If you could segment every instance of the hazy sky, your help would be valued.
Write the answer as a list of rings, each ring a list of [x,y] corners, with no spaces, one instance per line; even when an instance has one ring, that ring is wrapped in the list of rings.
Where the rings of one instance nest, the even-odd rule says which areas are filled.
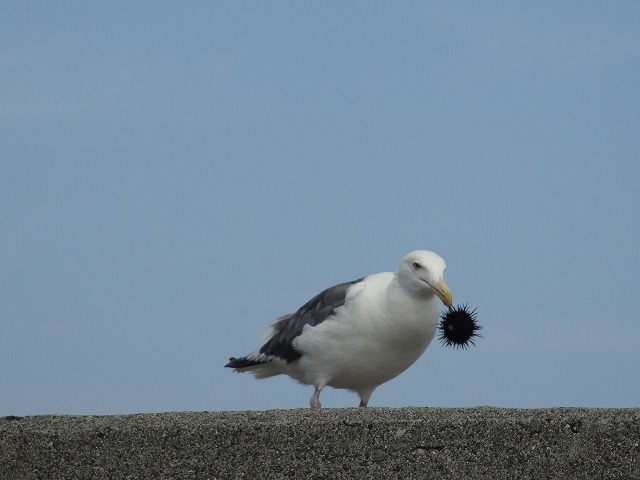
[[[640,2],[279,2],[155,2],[0,2],[0,415],[79,414],[258,409],[307,407],[312,390],[284,377],[260,381],[222,368],[229,356],[246,354],[260,346],[260,333],[279,315],[292,312],[325,287],[375,272],[392,270],[411,249],[433,249],[448,262],[446,278],[456,300],[477,308],[484,335],[470,351],[455,351],[435,342],[411,369],[374,392],[370,406],[640,407],[638,280],[640,276]],[[324,407],[356,407],[357,395],[326,388],[322,397]]]

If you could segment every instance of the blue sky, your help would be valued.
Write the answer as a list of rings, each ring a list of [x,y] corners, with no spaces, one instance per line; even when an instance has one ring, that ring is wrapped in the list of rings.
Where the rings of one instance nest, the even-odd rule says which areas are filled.
[[[371,406],[640,407],[640,326],[637,302],[640,201],[640,3],[629,2],[82,2],[1,2],[0,11],[0,415],[83,414],[288,408],[307,407],[312,390],[284,377],[261,381],[221,368],[229,356],[246,354],[260,345],[260,334],[274,318],[294,310],[325,287],[375,272],[394,270],[402,256],[413,249],[432,249],[444,257],[454,300],[477,307],[484,335],[470,351],[454,351],[434,343],[413,367],[372,394]],[[356,394],[326,389],[322,398],[324,407],[355,407]]]

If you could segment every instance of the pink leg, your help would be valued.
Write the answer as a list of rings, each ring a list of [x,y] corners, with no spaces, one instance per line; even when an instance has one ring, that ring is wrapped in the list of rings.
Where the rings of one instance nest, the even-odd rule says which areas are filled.
[[[321,404],[319,398],[321,392],[323,388],[323,386],[316,386],[315,390],[310,400],[310,405],[311,409],[319,409],[321,408]]]

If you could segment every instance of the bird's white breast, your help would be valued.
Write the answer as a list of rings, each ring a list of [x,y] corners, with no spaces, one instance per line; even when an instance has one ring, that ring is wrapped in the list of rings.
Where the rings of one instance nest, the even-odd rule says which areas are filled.
[[[435,334],[439,312],[438,300],[435,296],[416,297],[409,295],[395,284],[393,274],[384,273],[369,276],[349,292],[345,304],[337,310],[333,317],[314,327],[306,326],[301,336],[297,338],[294,345],[303,354],[291,375],[303,382],[311,384],[325,384],[339,388],[358,389],[369,386],[376,386],[397,376],[415,362],[428,346]]]

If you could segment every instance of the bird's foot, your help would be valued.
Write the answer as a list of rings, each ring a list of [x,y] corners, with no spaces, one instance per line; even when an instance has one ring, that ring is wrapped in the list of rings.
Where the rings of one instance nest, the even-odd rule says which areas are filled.
[[[311,409],[319,409],[321,408],[321,404],[319,398],[321,392],[323,387],[321,386],[317,386],[310,400],[310,405]]]

